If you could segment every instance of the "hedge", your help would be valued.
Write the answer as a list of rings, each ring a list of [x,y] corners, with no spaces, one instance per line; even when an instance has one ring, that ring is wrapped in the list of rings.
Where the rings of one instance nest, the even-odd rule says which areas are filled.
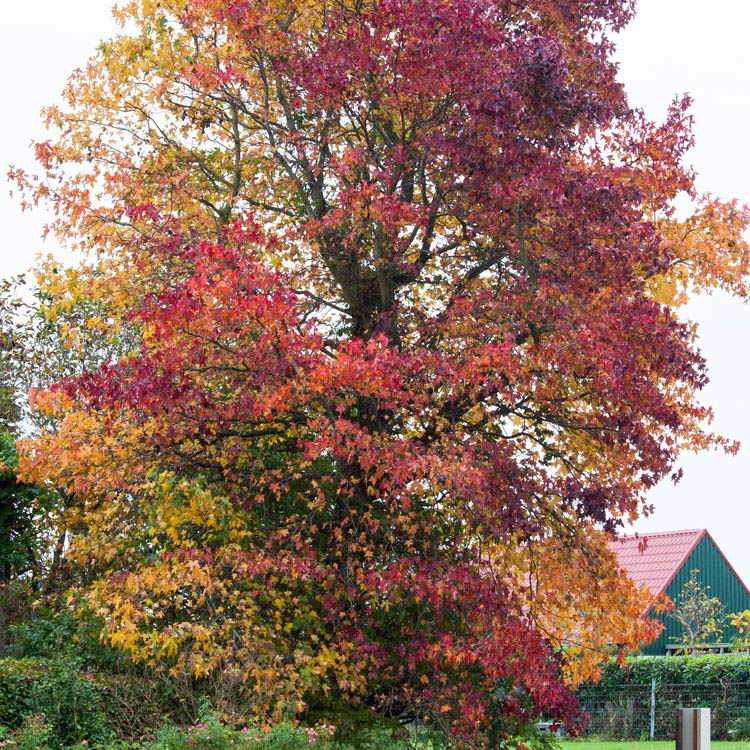
[[[616,687],[628,684],[650,684],[655,677],[657,684],[673,684],[696,685],[738,683],[750,683],[750,655],[742,654],[675,656],[671,657],[651,656],[628,657],[623,668],[612,661],[604,669],[600,684],[604,687]]]
[[[585,683],[577,693],[582,707],[591,717],[590,735],[619,740],[648,738],[650,729],[651,682],[655,679],[655,739],[669,739],[674,736],[675,712],[678,708],[705,706],[712,708],[712,739],[730,739],[737,734],[740,724],[750,722],[750,656],[742,654],[672,657],[632,657],[622,666],[612,663],[605,668],[600,683]]]
[[[96,673],[81,669],[76,661],[65,656],[57,659],[29,658],[0,658],[0,726],[12,731],[21,728],[35,716],[43,715],[50,734],[49,742],[51,749],[72,746],[85,740],[92,745],[104,745],[114,738],[129,740],[141,739],[151,734],[168,719],[184,722],[186,714],[164,683],[139,673],[119,674]]]

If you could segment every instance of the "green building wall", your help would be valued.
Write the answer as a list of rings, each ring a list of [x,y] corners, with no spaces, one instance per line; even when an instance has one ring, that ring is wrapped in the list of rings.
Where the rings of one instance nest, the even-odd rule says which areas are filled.
[[[750,596],[735,573],[708,535],[704,535],[694,549],[668,586],[665,592],[672,602],[676,602],[693,570],[698,570],[698,579],[702,587],[709,587],[708,596],[718,597],[724,605],[726,614],[739,612],[750,608]],[[642,649],[641,653],[645,655],[665,655],[667,644],[679,643],[683,631],[682,626],[667,614],[655,615],[649,612],[649,616],[661,621],[665,627],[658,639]],[[716,637],[713,642],[729,642],[736,633],[736,629],[727,624],[723,634]]]

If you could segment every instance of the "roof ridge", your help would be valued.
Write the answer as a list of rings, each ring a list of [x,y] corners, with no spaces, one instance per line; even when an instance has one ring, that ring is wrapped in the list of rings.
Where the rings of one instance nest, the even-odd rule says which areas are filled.
[[[704,528],[696,528],[694,529],[684,529],[671,531],[649,532],[636,532],[629,534],[625,534],[617,535],[615,538],[619,540],[623,540],[637,538],[644,538],[660,536],[694,535],[708,531]]]

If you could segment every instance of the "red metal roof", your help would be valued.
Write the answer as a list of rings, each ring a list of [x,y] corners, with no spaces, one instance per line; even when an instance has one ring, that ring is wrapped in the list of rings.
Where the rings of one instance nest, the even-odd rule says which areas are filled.
[[[672,579],[702,538],[708,532],[704,529],[621,536],[610,543],[610,548],[617,556],[620,567],[626,570],[636,584],[646,586],[655,596],[664,592]]]

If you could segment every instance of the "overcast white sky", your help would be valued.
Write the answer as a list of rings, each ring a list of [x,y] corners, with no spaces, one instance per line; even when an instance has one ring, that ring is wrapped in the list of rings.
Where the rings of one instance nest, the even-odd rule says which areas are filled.
[[[750,4],[743,0],[715,0],[709,5],[703,0],[639,0],[635,19],[620,37],[618,55],[621,62],[621,78],[630,93],[631,101],[644,107],[651,117],[660,117],[674,95],[688,91],[694,99],[696,145],[689,157],[698,173],[698,189],[750,204],[750,149],[747,136],[750,119],[750,49],[746,36],[750,23]],[[715,407],[714,429],[743,443],[736,458],[717,453],[683,456],[684,479],[677,485],[663,484],[651,494],[655,514],[635,525],[640,532],[706,527],[745,581],[750,584],[750,511],[747,500],[750,495],[750,359],[748,335],[750,331],[750,307],[720,294],[695,300],[687,309],[687,317],[700,323],[700,347],[709,364],[711,380],[703,399]]]
[[[709,7],[704,0],[639,0],[636,18],[618,41],[622,80],[626,85],[632,102],[644,107],[653,118],[661,118],[674,95],[689,92],[694,98],[696,146],[689,158],[698,172],[700,189],[750,204],[750,152],[747,133],[750,120],[750,46],[746,40],[750,22],[750,4],[744,0],[713,0]],[[743,442],[739,456],[732,458],[716,453],[683,458],[684,480],[677,486],[663,485],[650,496],[657,512],[634,527],[641,532],[706,527],[746,582],[750,584],[750,513],[747,505],[750,481],[750,421],[748,332],[750,328],[750,307],[717,295],[692,302],[686,315],[700,324],[702,350],[710,365],[711,381],[704,398],[715,407],[715,429]],[[39,115],[40,108],[55,99],[70,71],[84,62],[99,40],[115,32],[107,0],[36,0],[32,2],[6,2],[1,12],[0,95],[3,113],[0,123],[0,170],[4,173],[8,164],[31,167],[30,141],[43,136]],[[40,241],[42,215],[21,212],[6,190],[0,188],[0,219],[3,229],[0,245],[0,277],[26,270],[40,250],[54,250]]]

